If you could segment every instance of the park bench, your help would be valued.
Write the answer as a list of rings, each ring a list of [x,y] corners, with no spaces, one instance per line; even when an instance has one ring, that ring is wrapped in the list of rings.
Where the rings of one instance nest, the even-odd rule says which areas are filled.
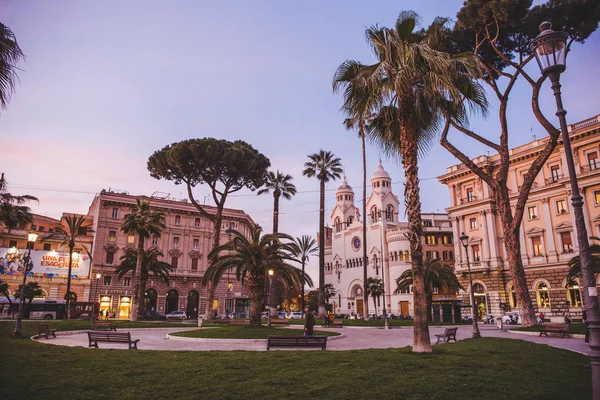
[[[130,349],[137,349],[137,343],[141,340],[132,340],[129,332],[114,332],[110,331],[106,332],[88,331],[89,347],[93,347],[98,348],[98,342],[128,343]]]
[[[440,342],[447,343],[451,340],[457,341],[456,339],[457,327],[453,327],[449,328],[446,328],[443,334],[437,334],[435,335],[437,339],[436,344],[439,344]]]
[[[250,324],[250,320],[240,319],[231,319],[229,322],[229,326],[249,326]]]
[[[267,350],[270,350],[271,347],[293,347],[297,348],[304,347],[308,348],[317,347],[321,348],[321,350],[326,350],[327,336],[278,336],[268,335]]]
[[[334,319],[330,321],[330,326],[333,327],[343,327],[343,319]]]
[[[272,318],[270,323],[273,327],[273,325],[278,326],[289,326],[289,319],[284,319]]]
[[[95,320],[93,320],[91,324],[91,329],[94,330],[103,330],[116,331],[116,325],[109,321]]]
[[[217,318],[210,320],[216,325],[229,325],[231,321],[231,319],[227,318]]]
[[[540,336],[544,335],[548,336],[547,332],[554,333],[558,333],[562,334],[562,339],[566,334],[568,337],[569,333],[570,325],[569,323],[548,323],[546,324],[541,326],[540,329]]]
[[[40,338],[43,336],[47,339],[49,339],[49,335],[52,335],[55,339],[56,337],[56,329],[50,329],[48,325],[49,324],[38,324],[38,338]]]

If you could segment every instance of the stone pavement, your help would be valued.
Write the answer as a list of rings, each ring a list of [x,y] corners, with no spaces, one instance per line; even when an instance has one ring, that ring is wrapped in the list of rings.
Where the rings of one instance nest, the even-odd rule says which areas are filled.
[[[234,340],[214,339],[168,338],[168,334],[198,328],[171,327],[173,328],[153,328],[123,329],[119,331],[130,331],[133,339],[140,339],[138,346],[139,350],[188,351],[228,351],[235,350],[258,351],[266,351],[266,340]],[[318,328],[318,330],[329,330],[341,332],[344,337],[336,337],[328,339],[327,350],[333,351],[384,348],[399,348],[412,345],[413,327],[397,327],[387,330],[381,328],[345,327],[343,328]],[[482,325],[480,327],[481,337],[498,337],[529,341],[586,354],[590,350],[582,338],[543,337],[506,332],[500,330],[494,325]],[[56,338],[47,340],[43,338],[37,341],[53,345],[88,347],[87,331],[74,331],[72,332],[58,332]],[[470,325],[460,325],[457,334],[457,340],[469,339],[472,335],[472,329]],[[445,326],[431,326],[430,331],[431,340],[435,343],[435,334],[440,334],[444,332]],[[123,344],[99,343],[99,348],[115,348],[119,349],[128,348]],[[283,349],[286,351],[299,349]]]

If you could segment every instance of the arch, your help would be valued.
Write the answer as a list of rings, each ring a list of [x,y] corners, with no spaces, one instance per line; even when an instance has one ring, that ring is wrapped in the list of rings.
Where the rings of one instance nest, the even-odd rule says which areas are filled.
[[[479,282],[475,283],[474,281],[473,286],[473,290],[474,294],[485,294],[486,292],[486,288],[483,282]]]
[[[190,290],[187,296],[186,313],[188,318],[195,319],[198,317],[199,309],[199,292],[196,290]]]
[[[378,209],[376,205],[372,206],[369,213],[371,218],[371,223],[373,223],[377,222],[378,218]]]
[[[171,289],[167,292],[166,301],[166,306],[165,313],[169,313],[173,311],[178,311],[179,293],[176,289]]]
[[[515,289],[514,291],[514,286],[512,282],[509,282],[506,286],[506,291],[508,295],[510,308],[513,309],[518,308],[518,304]]]
[[[363,296],[363,289],[362,284],[358,283],[353,283],[352,285],[351,283],[351,288],[349,291],[351,299],[352,298],[362,298]]]
[[[157,299],[158,295],[157,291],[153,288],[147,288],[144,294],[144,309],[147,310],[157,310]]]
[[[341,221],[340,217],[336,217],[334,220],[334,224],[335,232],[340,232]]]
[[[354,218],[353,216],[349,216],[347,220],[347,224],[348,226],[352,225]]]
[[[386,221],[390,222],[394,222],[395,209],[393,205],[388,205],[386,209]]]
[[[409,261],[410,259],[410,254],[408,250],[405,250],[404,253],[404,257],[405,261]]]
[[[536,297],[537,301],[538,308],[550,308],[550,297],[549,293],[550,285],[545,280],[539,279],[535,286]]]
[[[570,284],[572,285],[566,284],[564,285],[566,292],[566,298],[570,308],[582,308],[582,298],[581,287],[577,281]]]

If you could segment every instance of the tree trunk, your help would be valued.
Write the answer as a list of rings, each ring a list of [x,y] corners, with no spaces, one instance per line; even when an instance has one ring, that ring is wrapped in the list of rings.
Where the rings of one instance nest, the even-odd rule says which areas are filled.
[[[520,229],[512,230],[513,221],[512,212],[509,199],[508,190],[505,186],[497,195],[497,207],[501,220],[504,236],[504,240],[507,256],[510,271],[521,318],[524,327],[538,324],[528,287],[527,281],[521,256],[520,239]]]
[[[325,277],[325,224],[324,219],[325,197],[325,181],[322,177],[320,180],[320,203],[319,226],[320,230],[319,245],[319,286],[318,295],[319,299],[318,308],[318,315],[323,318],[326,316],[325,295],[324,291]]]
[[[215,216],[214,229],[213,246],[211,250],[219,246],[220,240],[220,236],[222,220],[222,215],[226,196],[224,194],[221,198],[221,202],[217,204],[217,208]],[[212,282],[208,282],[207,287],[207,303],[205,309],[205,316],[208,318],[212,313],[212,305],[216,289],[216,285]],[[208,260],[209,264],[212,260]]]
[[[278,234],[278,224],[279,206],[280,192],[277,190],[273,192],[274,200],[273,228],[273,234]],[[274,293],[269,293],[270,313],[271,317],[278,315],[277,305],[278,301],[277,296],[273,296]],[[276,274],[271,278],[275,284],[280,281]],[[270,285],[269,290],[273,289],[274,285]],[[268,279],[269,278],[265,279],[265,285],[267,281],[268,283]]]
[[[377,314],[377,308],[376,297],[373,297],[374,307],[374,313],[376,317]],[[369,315],[367,313],[365,316],[366,321],[367,320],[369,319]]]
[[[413,132],[407,132],[406,128],[401,128],[400,136],[402,159],[406,182],[406,206],[408,218],[408,228],[410,237],[413,278],[414,312],[414,329],[413,352],[432,352],[428,326],[427,309],[427,299],[424,282],[422,239],[422,226],[418,171],[418,150],[416,136]]]
[[[261,317],[262,301],[264,293],[264,273],[262,276],[258,276],[254,275],[248,278],[248,287],[250,294],[251,299],[250,314],[250,326],[261,326]]]
[[[363,126],[361,122],[360,132],[362,147],[363,176],[363,203],[362,207],[363,217],[363,227],[362,225],[363,241],[362,245],[363,247],[363,294],[364,314],[369,315],[368,304],[368,295],[366,290],[368,277],[368,266],[367,233],[367,200],[366,196],[367,190],[366,186],[367,184],[367,170],[366,161],[365,138]]]
[[[75,245],[73,241],[69,241],[69,263],[67,281],[67,290],[66,301],[67,319],[70,319],[70,304],[71,304],[70,300],[71,284],[72,264],[72,260],[74,245]],[[27,273],[26,269],[25,271],[25,275]],[[24,291],[25,288],[21,289]]]
[[[133,300],[131,303],[130,321],[135,323],[138,319],[138,313],[142,311],[142,309],[137,309],[140,302],[140,288],[142,269],[142,255],[144,251],[144,238],[142,234],[138,234],[138,245],[136,261],[136,267],[134,275],[134,293]]]
[[[138,310],[138,314],[141,314],[144,310],[145,312],[145,298],[146,280],[141,278],[140,277],[139,293]]]

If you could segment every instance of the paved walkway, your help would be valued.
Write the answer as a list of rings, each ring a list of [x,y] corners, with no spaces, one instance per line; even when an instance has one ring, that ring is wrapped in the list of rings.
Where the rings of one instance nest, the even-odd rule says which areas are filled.
[[[133,339],[140,339],[138,346],[140,350],[209,351],[228,351],[235,350],[258,351],[266,351],[266,340],[234,340],[212,339],[168,339],[167,334],[196,328],[174,327],[170,328],[151,328],[129,329]],[[328,339],[327,349],[332,351],[383,348],[399,348],[412,345],[413,327],[399,328],[395,327],[388,330],[377,328],[346,327],[342,328],[318,328],[318,330],[329,330],[341,332],[344,336]],[[543,337],[505,332],[492,325],[482,325],[480,328],[482,337],[498,337],[529,341],[586,354],[590,350],[582,338]],[[42,338],[37,341],[54,345],[88,347],[87,331],[59,332],[56,338],[48,340]],[[472,335],[471,326],[460,325],[457,334],[457,340],[469,339]],[[432,326],[430,330],[430,336],[435,344],[435,334],[443,333],[445,326]],[[100,343],[99,348],[127,348],[122,344]]]

